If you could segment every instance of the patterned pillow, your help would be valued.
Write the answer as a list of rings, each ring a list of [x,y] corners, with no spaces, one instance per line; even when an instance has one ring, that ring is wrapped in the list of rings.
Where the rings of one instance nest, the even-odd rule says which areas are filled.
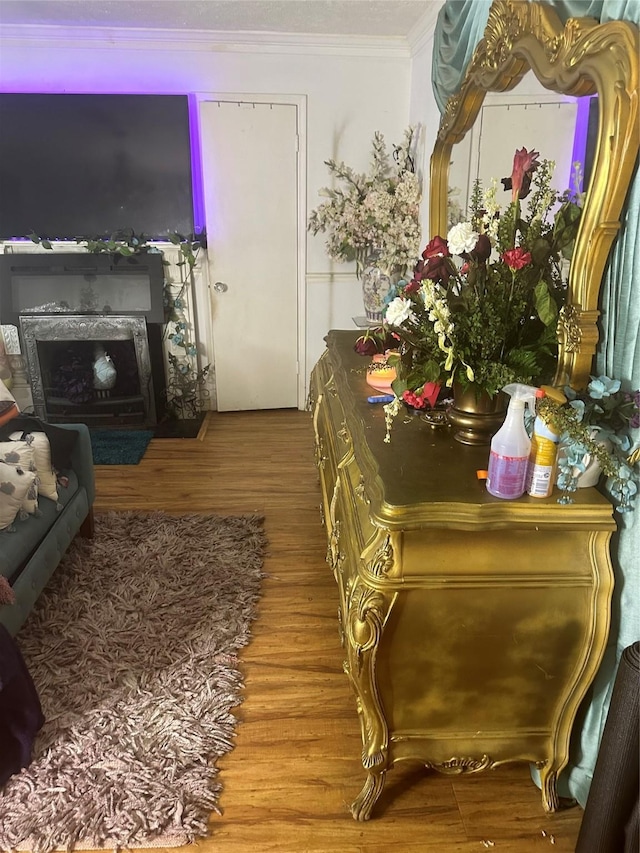
[[[37,474],[37,470],[35,460],[35,450],[27,441],[10,441],[8,442],[0,442],[0,461],[19,469]],[[38,491],[37,486],[37,477],[32,486],[25,497],[22,505],[21,510],[29,514],[35,514],[37,510]]]
[[[12,432],[9,437],[13,441],[25,441],[33,447],[35,455],[35,463],[37,471],[39,494],[57,502],[58,497],[56,473],[52,465],[50,444],[48,438],[44,432]]]
[[[0,531],[9,527],[18,515],[25,497],[34,484],[36,477],[34,473],[0,462]]]

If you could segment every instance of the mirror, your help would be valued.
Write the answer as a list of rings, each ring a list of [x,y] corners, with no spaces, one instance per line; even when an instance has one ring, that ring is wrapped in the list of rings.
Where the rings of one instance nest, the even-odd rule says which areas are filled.
[[[576,97],[598,95],[599,115],[592,170],[570,268],[567,302],[561,313],[558,327],[559,355],[555,384],[581,388],[587,384],[598,339],[597,321],[600,286],[608,255],[620,225],[620,215],[638,152],[638,28],[630,22],[614,21],[602,24],[591,18],[571,18],[563,25],[553,8],[538,2],[524,3],[513,0],[493,0],[483,40],[477,46],[458,94],[450,97],[441,121],[431,161],[430,228],[432,237],[447,232],[449,173],[453,146],[462,141],[475,124],[487,93],[513,90],[530,70],[546,90]],[[531,139],[527,144],[542,151],[544,139]]]

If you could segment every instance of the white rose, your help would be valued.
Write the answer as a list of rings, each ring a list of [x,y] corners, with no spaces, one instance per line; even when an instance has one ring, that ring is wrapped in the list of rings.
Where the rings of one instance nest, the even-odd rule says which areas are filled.
[[[460,255],[467,252],[471,252],[475,247],[479,237],[479,233],[474,230],[470,222],[464,222],[456,224],[452,227],[447,236],[447,241],[450,252],[455,255]]]
[[[388,324],[394,326],[399,326],[413,316],[410,302],[400,297],[396,297],[387,307],[385,315],[385,319]]]

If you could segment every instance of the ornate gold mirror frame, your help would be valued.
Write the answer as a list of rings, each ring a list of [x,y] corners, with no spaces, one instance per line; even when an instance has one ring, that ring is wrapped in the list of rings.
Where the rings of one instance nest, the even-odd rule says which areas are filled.
[[[563,25],[553,8],[542,3],[519,0],[493,0],[483,40],[478,43],[459,92],[449,99],[441,121],[431,161],[430,220],[431,236],[446,234],[449,169],[453,148],[473,126],[486,93],[512,90],[530,69],[545,88],[575,97],[598,93],[600,117],[594,164],[570,268],[568,297],[558,324],[559,356],[555,384],[580,388],[587,384],[598,339],[597,321],[600,287],[609,252],[620,225],[620,215],[637,156],[640,139],[638,124],[638,28],[630,22],[616,21],[600,24],[592,18],[571,18]]]

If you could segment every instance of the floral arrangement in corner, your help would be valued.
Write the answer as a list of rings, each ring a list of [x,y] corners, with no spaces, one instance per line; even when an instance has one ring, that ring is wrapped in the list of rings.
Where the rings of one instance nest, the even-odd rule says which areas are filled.
[[[559,502],[570,503],[581,476],[591,464],[597,464],[607,479],[607,489],[617,504],[617,511],[623,513],[633,510],[639,482],[640,437],[640,391],[628,392],[621,390],[621,381],[604,376],[592,376],[586,390],[576,391],[568,386],[563,389],[567,402],[561,404],[546,396],[538,402],[537,413],[559,437],[557,485],[562,492]]]
[[[384,322],[398,339],[397,375],[394,391],[398,399],[389,405],[389,418],[398,413],[400,400],[408,394],[419,401],[425,383],[438,383],[451,387],[474,388],[477,394],[496,395],[507,383],[548,384],[554,376],[557,362],[557,319],[566,297],[567,284],[563,272],[564,259],[570,259],[582,211],[580,195],[567,190],[559,194],[551,185],[555,163],[539,159],[539,152],[523,148],[515,152],[511,177],[502,179],[505,190],[511,190],[511,201],[503,211],[497,200],[497,179],[485,191],[477,180],[470,201],[468,219],[453,226],[445,238],[437,235],[429,242],[414,267],[412,279],[400,281],[389,296]],[[520,201],[531,195],[526,213]]]
[[[399,269],[402,274],[418,255],[421,236],[419,209],[421,198],[421,182],[415,170],[414,148],[417,136],[415,127],[405,129],[402,143],[393,146],[393,154],[390,158],[383,134],[376,131],[373,138],[371,167],[367,173],[359,173],[344,163],[332,159],[324,161],[336,185],[324,188],[318,193],[328,199],[311,212],[307,228],[315,235],[322,232],[327,234],[326,249],[331,258],[340,262],[355,262],[358,278],[369,261],[375,260],[376,265],[388,275]]]
[[[195,418],[201,410],[208,392],[205,381],[210,369],[210,364],[198,369],[197,362],[197,348],[191,337],[191,324],[187,317],[188,293],[193,288],[193,273],[201,245],[199,241],[191,241],[174,232],[167,239],[178,248],[178,261],[179,279],[176,283],[165,274],[163,299],[165,312],[165,325],[163,331],[163,341],[168,341],[178,353],[168,351],[167,356],[169,367],[166,390],[167,408],[174,417],[181,419]],[[122,229],[106,239],[77,237],[75,242],[91,253],[105,253],[129,257],[137,254],[153,253],[163,254],[161,249],[149,243],[145,235],[137,234],[132,229]],[[53,250],[52,242],[33,233],[27,236],[34,243],[47,250]],[[169,266],[169,262],[162,260],[165,268]]]

